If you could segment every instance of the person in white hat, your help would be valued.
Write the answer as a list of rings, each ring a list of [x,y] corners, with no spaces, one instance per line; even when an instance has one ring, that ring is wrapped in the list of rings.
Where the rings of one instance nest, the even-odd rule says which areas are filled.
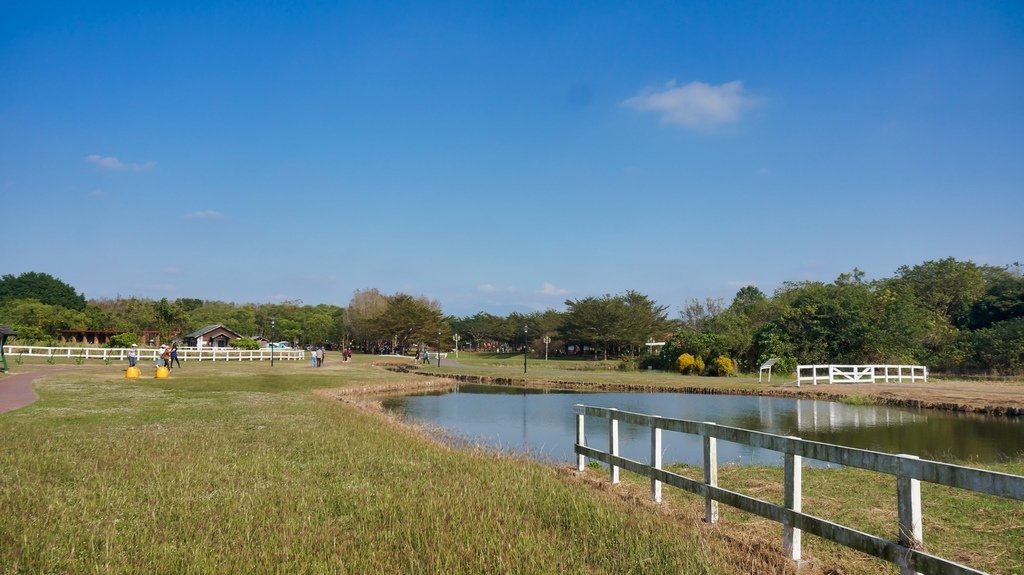
[[[138,357],[137,344],[132,344],[128,352],[127,358],[129,363],[129,367],[135,367]]]
[[[155,360],[155,366],[158,368],[164,366],[164,360],[163,358],[164,352],[167,346],[163,344],[159,348],[156,354]]]

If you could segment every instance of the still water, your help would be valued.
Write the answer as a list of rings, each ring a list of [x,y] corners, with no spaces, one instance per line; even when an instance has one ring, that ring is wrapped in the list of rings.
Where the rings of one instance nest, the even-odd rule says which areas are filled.
[[[481,385],[463,385],[453,390],[387,398],[383,406],[410,419],[442,427],[462,439],[494,448],[528,454],[538,459],[574,462],[575,422],[573,407],[577,403],[689,420],[703,421],[882,452],[911,454],[932,460],[991,462],[1024,454],[1024,420],[876,406],[854,406],[834,402],[751,396],[706,395],[674,393],[581,393]],[[664,463],[702,464],[701,437],[665,431],[663,435]],[[719,462],[781,464],[782,454],[719,440]],[[648,461],[650,429],[619,423],[620,455],[634,460]],[[603,419],[588,417],[586,421],[586,444],[608,450],[608,425]]]

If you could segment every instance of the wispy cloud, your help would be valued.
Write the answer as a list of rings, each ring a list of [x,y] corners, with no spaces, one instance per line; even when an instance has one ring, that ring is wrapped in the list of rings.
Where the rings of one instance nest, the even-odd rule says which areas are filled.
[[[547,282],[544,282],[541,289],[536,293],[547,295],[559,296],[568,294],[570,292],[566,289],[562,288],[558,288],[552,284]]]
[[[193,212],[187,215],[188,218],[203,219],[220,218],[224,216],[221,212],[214,210],[202,210],[200,211]]]
[[[107,195],[105,191],[98,189],[88,192],[88,197],[94,200],[99,200],[104,199]]]
[[[164,273],[169,274],[176,274],[180,273],[180,269],[174,266],[170,266],[163,269]]]
[[[498,289],[492,284],[483,284],[477,287],[479,292],[484,293],[495,293]]]
[[[156,162],[150,161],[140,164],[123,162],[116,157],[110,156],[102,156],[97,154],[93,154],[86,157],[87,161],[104,170],[115,171],[143,172],[151,169],[156,166]]]
[[[659,90],[650,90],[626,100],[621,104],[627,107],[641,111],[659,113],[663,123],[677,125],[688,128],[704,129],[739,122],[744,111],[756,105],[756,100],[745,93],[741,80],[715,86],[695,81],[683,86],[676,86],[674,79]]]

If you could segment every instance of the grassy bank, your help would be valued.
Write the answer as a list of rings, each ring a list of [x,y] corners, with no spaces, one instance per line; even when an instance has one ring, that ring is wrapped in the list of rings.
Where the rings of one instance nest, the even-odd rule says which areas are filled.
[[[520,460],[451,450],[381,416],[312,394],[313,388],[378,384],[396,376],[360,363],[314,370],[298,365],[269,366],[245,363],[189,365],[166,380],[123,380],[118,368],[64,371],[37,382],[40,402],[0,416],[0,434],[5,443],[0,462],[0,573],[230,573],[315,573],[648,572],[717,573],[762,570],[758,556],[735,557],[695,526],[683,531],[671,519],[575,484],[564,471]]]
[[[53,572],[464,573],[496,572],[764,573],[793,571],[780,557],[781,526],[723,507],[719,525],[703,525],[701,499],[666,487],[664,506],[647,504],[646,482],[631,479],[612,489],[597,470],[579,478],[567,471],[511,458],[449,449],[375,412],[319,396],[316,389],[422,383],[423,379],[371,367],[374,358],[362,356],[346,365],[329,355],[324,369],[310,369],[306,363],[191,362],[167,380],[123,380],[120,365],[69,366],[37,384],[40,402],[0,416],[0,510],[0,574]],[[924,484],[925,541],[928,550],[995,573],[1024,573],[1024,504]],[[805,471],[805,511],[882,536],[895,535],[895,486],[893,478],[851,469],[809,469]],[[810,573],[891,573],[896,568],[806,535],[804,555],[813,558]],[[720,477],[722,486],[781,504],[781,468],[725,466]],[[998,470],[1024,474],[1024,460],[997,466]],[[700,476],[699,468],[683,468],[684,475]]]
[[[1024,574],[1024,503],[923,482],[922,495],[925,548],[931,553],[992,573]],[[895,477],[853,468],[804,468],[803,473],[803,511],[877,536],[896,539],[898,526]],[[899,573],[896,566],[811,535],[804,535],[803,541],[804,556],[812,561],[811,572],[858,574]],[[783,505],[783,471],[780,467],[727,465],[720,468],[719,482],[722,487],[777,504]],[[772,552],[781,553],[782,527],[777,523],[721,505],[722,529],[731,532],[737,540],[763,542]],[[703,499],[674,488],[663,488],[666,503],[685,516],[698,517],[703,514]],[[984,467],[1007,473],[1024,474],[1024,458]],[[627,489],[644,495],[650,487],[647,479],[626,473]],[[704,476],[701,467],[671,466],[672,471],[698,480]],[[607,481],[606,472],[591,471],[598,481]]]

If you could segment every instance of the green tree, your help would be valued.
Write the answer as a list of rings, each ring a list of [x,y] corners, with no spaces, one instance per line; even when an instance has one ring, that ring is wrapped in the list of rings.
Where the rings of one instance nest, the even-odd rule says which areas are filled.
[[[574,300],[566,300],[565,304],[568,308],[565,314],[560,333],[565,340],[595,346],[602,350],[604,359],[608,359],[609,347],[615,342],[620,342],[626,339],[627,307],[622,297],[614,297],[607,294],[601,297],[590,297]]]
[[[1024,317],[1024,277],[1005,268],[999,268],[987,266],[982,268],[985,284],[985,293],[972,307],[969,315],[968,326],[972,329],[979,329],[989,327],[999,322],[1019,317]]]
[[[85,329],[88,323],[88,318],[87,314],[66,308],[62,306],[44,303],[34,299],[19,299],[5,301],[0,308],[0,324],[10,325],[18,334],[17,339],[22,342],[47,340],[54,341],[60,334],[61,330],[70,329]]]
[[[46,273],[34,272],[26,272],[17,276],[7,274],[0,277],[0,304],[9,300],[22,299],[34,299],[45,304],[58,306],[77,311],[84,311],[87,303],[84,295],[80,294],[70,285]]]
[[[377,342],[390,337],[378,330],[377,318],[384,313],[388,304],[387,299],[374,287],[373,289],[357,290],[353,295],[348,305],[345,309],[345,324],[350,338],[361,343],[364,349],[369,349]]]
[[[333,323],[332,317],[326,313],[313,313],[304,318],[302,324],[302,339],[301,343],[315,345],[325,343],[331,330]]]
[[[623,323],[620,333],[621,343],[626,349],[630,355],[638,355],[646,342],[652,338],[659,338],[665,335],[670,329],[670,323],[667,317],[667,306],[660,306],[647,296],[636,291],[629,290],[620,297],[625,307]]]
[[[958,366],[961,370],[978,371],[994,374],[1008,375],[1024,373],[1024,316],[995,323],[990,327],[962,333],[956,346],[960,361]]]
[[[972,262],[961,262],[951,257],[935,261],[927,261],[914,267],[902,266],[897,270],[897,280],[907,286],[915,295],[921,306],[935,314],[953,327],[960,327],[966,325],[972,306],[985,294],[985,279],[981,268]]]
[[[504,326],[504,318],[485,312],[480,312],[472,316],[456,319],[451,326],[453,331],[460,334],[465,342],[471,343],[478,352],[486,342],[500,342]]]
[[[387,305],[384,311],[374,321],[376,332],[386,336],[382,339],[396,341],[401,347],[407,347],[414,343],[424,342],[430,345],[436,345],[439,329],[441,333],[442,346],[451,339],[449,328],[444,321],[439,305],[425,298],[419,298],[399,293],[386,298]]]

